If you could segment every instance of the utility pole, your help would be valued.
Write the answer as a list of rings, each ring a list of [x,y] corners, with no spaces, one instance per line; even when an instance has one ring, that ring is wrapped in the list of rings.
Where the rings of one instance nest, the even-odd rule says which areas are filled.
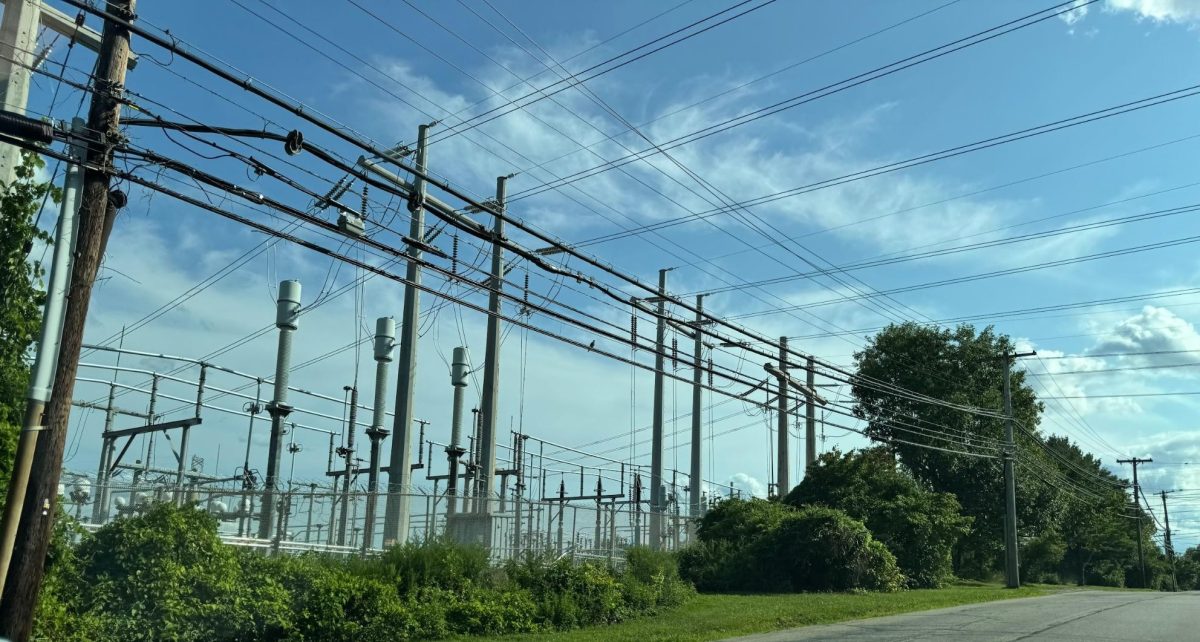
[[[377,364],[376,369],[372,423],[366,434],[370,441],[370,453],[369,470],[362,547],[362,554],[365,555],[373,545],[377,505],[378,482],[381,468],[380,457],[381,443],[390,434],[384,424],[386,417],[386,399],[388,367],[392,360],[393,349],[395,342],[395,321],[390,317],[379,317],[376,322],[376,330],[374,340],[374,358]]]
[[[649,543],[652,550],[661,550],[661,520],[663,508],[662,497],[663,463],[663,454],[664,366],[666,319],[666,280],[669,269],[659,269],[658,296],[653,299],[657,302],[657,310],[654,387],[653,392],[652,453],[650,488]]]
[[[1164,541],[1166,552],[1171,569],[1172,587],[1172,591],[1178,591],[1177,580],[1175,566],[1175,559],[1171,535],[1167,498],[1168,491],[1163,490],[1159,492],[1162,502],[1164,514],[1164,522],[1165,532]]]
[[[1117,460],[1118,464],[1131,464],[1133,471],[1133,497],[1135,505],[1140,512],[1141,508],[1140,499],[1140,487],[1138,479],[1138,464],[1153,463],[1153,458],[1140,458],[1134,457],[1129,459]],[[1134,519],[1136,532],[1136,542],[1142,582],[1142,588],[1147,588],[1148,583],[1146,573],[1143,547],[1142,540],[1142,521],[1139,515]]]
[[[97,80],[88,117],[88,130],[104,133],[101,142],[88,142],[86,164],[99,170],[86,169],[79,216],[78,236],[58,361],[50,401],[46,409],[45,434],[38,439],[4,591],[0,604],[0,635],[18,642],[27,642],[31,633],[34,613],[43,580],[46,554],[52,534],[69,416],[91,292],[107,239],[117,212],[109,203],[113,148],[119,138],[120,98],[123,91],[129,47],[129,30],[106,22],[96,76]],[[108,10],[128,20],[134,19],[135,0],[109,0]]]
[[[453,397],[450,445],[445,449],[448,459],[447,506],[448,528],[450,519],[456,513],[459,491],[459,462],[465,451],[461,446],[462,412],[464,393],[470,368],[468,355],[466,347],[456,347],[453,351],[452,358],[451,381],[453,389]]]
[[[789,407],[788,386],[786,378],[788,367],[788,344],[786,336],[781,336],[779,342],[779,369],[777,405],[777,472],[776,492],[780,498],[785,497],[791,488],[789,484],[789,436],[788,425]]]
[[[702,420],[703,334],[700,329],[703,322],[703,293],[696,296],[696,315],[693,329],[694,335],[693,358],[692,418],[691,427],[689,492],[689,516],[694,520],[700,517],[702,512],[701,496],[702,492]]]
[[[273,384],[273,398],[265,407],[271,419],[271,430],[269,438],[268,459],[260,511],[258,538],[268,540],[272,538],[272,530],[275,525],[274,512],[278,487],[280,462],[282,455],[284,427],[285,421],[293,408],[288,403],[288,389],[290,378],[290,364],[293,333],[298,329],[298,319],[301,297],[301,285],[299,281],[287,280],[279,284],[276,326],[279,330],[275,376]]]
[[[43,425],[45,405],[49,401],[63,325],[63,315],[67,300],[72,254],[74,250],[80,189],[82,185],[83,171],[78,163],[83,159],[84,150],[80,142],[71,145],[70,154],[75,161],[68,165],[49,274],[43,317],[28,389],[23,427],[20,435],[0,531],[0,595],[2,593],[19,522],[37,440]],[[83,133],[83,120],[76,118],[73,123],[73,133]],[[4,21],[7,25],[8,13],[6,9]],[[17,148],[5,145],[13,150]]]
[[[492,511],[492,487],[495,482],[496,464],[499,382],[501,291],[504,279],[503,237],[504,231],[504,219],[499,214],[494,217],[491,265],[491,288],[489,292],[485,352],[484,374],[480,413],[481,422],[478,461],[480,468],[480,478],[476,511],[485,516],[490,516]],[[495,206],[498,212],[503,213],[506,199],[506,176],[497,177],[496,186]],[[485,546],[490,546],[492,530],[490,518],[486,517],[481,525]]]
[[[0,25],[0,89],[3,93],[3,109],[23,115],[26,111],[30,81],[35,61],[41,4],[40,0],[7,0]],[[7,186],[14,180],[16,167],[20,164],[22,151],[18,147],[5,144],[0,151],[0,182]]]
[[[1020,588],[1016,498],[1014,422],[1011,398],[1011,365],[1015,359],[1028,356],[1036,356],[1036,350],[1024,353],[1005,353],[1002,357],[1004,361],[1004,370],[1003,391],[1005,420],[1005,441],[1004,464],[1006,517],[1005,526],[1006,561],[1006,587],[1011,588]]]
[[[815,464],[817,456],[815,405],[812,394],[806,394],[805,435],[805,477]],[[815,364],[813,356],[808,356],[806,360],[806,381],[809,391],[815,391]]]
[[[411,489],[411,431],[413,422],[418,338],[420,267],[422,252],[417,244],[409,244],[408,253],[411,258],[407,263],[400,340],[399,366],[393,431],[395,435],[390,450],[388,492],[386,505],[383,541],[385,547],[406,543],[409,530],[409,493]],[[411,213],[410,237],[419,242],[425,239],[424,221],[426,182],[419,174],[414,179],[414,189],[407,206]],[[415,161],[417,171],[424,173],[427,168],[427,133],[430,125],[420,125]]]
[[[354,446],[356,427],[358,391],[356,386],[347,386],[343,389],[350,393],[350,405],[348,415],[348,419],[346,443],[342,449],[342,453],[344,460],[344,474],[342,482],[342,497],[338,528],[338,543],[341,547],[346,545],[346,536],[351,500],[350,490],[355,450]]]

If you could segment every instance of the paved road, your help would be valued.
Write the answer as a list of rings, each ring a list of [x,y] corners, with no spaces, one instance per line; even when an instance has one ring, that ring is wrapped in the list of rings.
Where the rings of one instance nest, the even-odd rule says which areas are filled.
[[[1097,642],[1114,641],[1148,641],[1181,642],[1200,639],[1200,592],[1170,593],[1091,591],[1078,591],[1044,597],[1018,599],[848,622],[834,625],[816,626],[737,638],[737,642],[788,642],[806,640],[898,641],[937,640],[958,640],[972,642],[999,642],[1060,640]]]

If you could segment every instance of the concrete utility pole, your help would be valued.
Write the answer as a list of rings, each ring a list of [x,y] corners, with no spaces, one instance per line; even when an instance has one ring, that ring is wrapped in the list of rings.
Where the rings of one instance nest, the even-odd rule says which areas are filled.
[[[703,369],[702,365],[703,353],[703,335],[701,328],[703,321],[703,293],[696,296],[696,313],[694,325],[692,411],[690,454],[689,500],[689,516],[694,519],[700,517],[702,513],[701,497],[702,493],[702,417]]]
[[[496,215],[494,219],[490,280],[492,288],[489,293],[485,351],[485,363],[480,413],[481,422],[478,462],[481,468],[476,509],[480,514],[491,515],[496,466],[499,384],[501,290],[504,278],[504,262],[502,246],[504,227],[503,216]],[[507,177],[501,175],[496,182],[496,209],[502,213],[505,206]],[[488,518],[482,526],[486,545],[490,545],[492,529]]]
[[[419,286],[421,279],[420,260],[423,253],[417,244],[410,244],[407,251],[412,259],[407,262],[400,340],[399,367],[393,430],[395,435],[390,448],[389,476],[384,528],[384,546],[406,543],[409,529],[409,493],[411,489],[411,430],[413,424],[419,317]],[[424,220],[426,183],[422,176],[414,176],[414,192],[407,206],[412,214],[410,237],[421,243],[425,238]],[[415,161],[417,171],[424,173],[427,168],[427,133],[430,125],[420,125]]]
[[[1019,588],[1020,586],[1016,499],[1014,422],[1011,399],[1011,364],[1017,358],[1036,355],[1036,350],[1024,353],[1007,353],[1002,356],[1004,363],[1003,397],[1004,401],[1005,425],[1005,441],[1004,466],[1006,509],[1005,533],[1006,555],[1006,587],[1011,588]]]
[[[113,148],[119,138],[120,98],[123,91],[129,46],[129,30],[106,22],[97,70],[97,90],[93,95],[88,117],[89,130],[103,133],[102,142],[89,142],[86,157],[87,164],[102,169],[86,171],[79,215],[78,235],[58,362],[49,403],[46,409],[45,434],[38,439],[22,509],[20,524],[0,605],[0,635],[21,642],[29,639],[44,574],[46,554],[52,534],[70,410],[92,287],[117,210],[109,201]],[[134,18],[135,0],[109,0],[108,10],[129,20]]]
[[[393,349],[395,342],[395,321],[390,317],[377,318],[374,342],[374,358],[377,364],[376,368],[373,413],[371,426],[365,432],[370,441],[370,454],[367,497],[362,545],[363,555],[373,546],[377,504],[378,484],[381,466],[380,459],[381,442],[390,434],[385,425],[387,407],[386,402],[388,368],[392,360]]]
[[[282,457],[283,439],[285,420],[293,408],[288,403],[288,388],[290,377],[290,364],[293,333],[298,329],[298,319],[301,297],[301,285],[299,281],[287,280],[279,284],[276,325],[279,330],[277,356],[272,399],[265,407],[272,421],[268,450],[268,459],[261,504],[258,534],[258,539],[271,539],[275,523],[274,512],[278,487],[280,462]]]
[[[72,145],[69,153],[75,161],[68,165],[53,250],[41,328],[28,388],[23,426],[19,439],[2,523],[0,523],[0,593],[1,595],[17,530],[37,440],[43,425],[45,404],[49,401],[63,325],[63,316],[67,300],[72,254],[75,248],[76,214],[79,204],[79,191],[82,186],[83,172],[77,162],[83,159],[84,150],[80,142]],[[73,131],[80,134],[83,130],[83,120],[76,118],[73,123]],[[3,146],[19,152],[14,146]],[[9,17],[5,11],[5,25]]]
[[[338,545],[346,546],[346,535],[351,501],[351,480],[354,463],[358,392],[357,386],[347,386],[343,389],[350,393],[346,442],[342,450],[344,461],[344,474],[342,482],[342,496],[338,530]]]
[[[1117,460],[1118,464],[1128,464],[1132,465],[1133,473],[1133,498],[1136,507],[1140,510],[1140,487],[1138,479],[1138,464],[1153,463],[1153,458],[1140,458],[1134,457],[1129,459]],[[1146,574],[1143,548],[1142,541],[1142,519],[1139,517],[1134,519],[1136,532],[1136,540],[1142,583],[1142,588],[1147,588],[1148,583]]]
[[[454,515],[457,509],[457,497],[459,493],[459,460],[465,452],[461,445],[462,413],[464,393],[470,368],[468,353],[466,347],[457,347],[453,349],[452,362],[451,381],[453,389],[453,398],[450,445],[445,449],[448,459],[447,506],[447,517]]]
[[[789,432],[788,428],[789,406],[788,386],[786,376],[788,369],[788,344],[786,336],[781,336],[779,342],[779,368],[777,408],[777,473],[776,492],[780,498],[784,498],[791,489],[789,477]]]
[[[0,26],[0,89],[3,93],[3,109],[21,114],[26,112],[30,80],[33,70],[36,53],[38,30],[41,8],[41,0],[7,0]],[[0,150],[0,182],[8,186],[15,177],[15,170],[21,161],[21,149],[15,146],[4,144]]]
[[[805,476],[814,465],[817,458],[816,428],[815,413],[815,403],[812,394],[806,394],[805,435]],[[806,379],[807,386],[810,391],[815,391],[815,365],[813,356],[807,356],[806,365],[807,370]]]
[[[1164,538],[1165,550],[1171,568],[1172,586],[1172,591],[1178,591],[1177,578],[1176,576],[1174,551],[1172,542],[1168,508],[1167,503],[1167,497],[1168,491],[1163,490],[1159,492],[1162,502],[1164,514],[1164,523],[1165,533]]]
[[[663,468],[664,406],[664,384],[666,313],[666,284],[668,269],[659,269],[658,296],[653,299],[657,302],[656,344],[654,385],[653,394],[653,409],[651,459],[649,534],[649,546],[654,550],[661,550],[662,526],[661,519],[663,510],[662,493]]]

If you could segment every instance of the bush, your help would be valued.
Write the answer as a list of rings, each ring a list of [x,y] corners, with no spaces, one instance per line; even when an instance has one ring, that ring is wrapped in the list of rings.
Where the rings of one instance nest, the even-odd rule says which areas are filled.
[[[389,549],[377,560],[359,561],[354,565],[358,572],[394,581],[401,594],[410,595],[420,588],[431,587],[446,589],[452,591],[464,591],[479,584],[490,568],[488,552],[483,546],[458,544],[445,539],[435,539],[418,543],[409,543]]]
[[[700,542],[680,553],[680,572],[701,590],[712,591],[733,590],[763,592],[785,592],[815,590],[897,590],[903,581],[894,556],[874,538],[862,523],[837,510],[817,507],[808,507],[798,510],[760,500],[745,502],[730,499],[714,509],[713,523],[721,528],[700,529]],[[755,531],[753,525],[766,525],[764,530]],[[710,523],[707,515],[702,523]]]

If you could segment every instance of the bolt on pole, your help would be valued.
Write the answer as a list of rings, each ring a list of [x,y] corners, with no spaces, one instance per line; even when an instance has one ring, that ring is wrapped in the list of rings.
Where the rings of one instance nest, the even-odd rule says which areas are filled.
[[[269,440],[267,468],[261,505],[258,534],[258,539],[271,539],[275,524],[274,513],[283,443],[284,423],[292,408],[288,403],[288,388],[290,377],[290,365],[293,334],[298,328],[298,319],[301,297],[301,283],[295,280],[287,280],[280,283],[278,296],[276,325],[279,330],[277,357],[272,400],[267,404],[266,409],[271,418],[271,431]]]

